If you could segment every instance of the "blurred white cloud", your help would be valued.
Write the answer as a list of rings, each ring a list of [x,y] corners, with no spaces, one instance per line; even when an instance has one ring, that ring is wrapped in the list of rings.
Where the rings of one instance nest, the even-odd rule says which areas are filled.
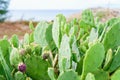
[[[84,9],[85,8],[97,6],[97,7],[105,5],[120,4],[120,1],[118,0],[11,0],[10,4],[9,9]]]

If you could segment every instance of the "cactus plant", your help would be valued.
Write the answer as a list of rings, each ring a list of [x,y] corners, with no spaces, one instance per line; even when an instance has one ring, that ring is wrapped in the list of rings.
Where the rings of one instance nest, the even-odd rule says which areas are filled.
[[[25,58],[26,70],[26,74],[32,78],[32,79],[37,80],[50,80],[50,79],[47,73],[48,67],[50,66],[48,62],[44,60],[40,57],[38,56],[33,55],[31,56],[26,59]]]
[[[97,71],[99,67],[101,67],[103,61],[105,56],[104,46],[100,43],[96,43],[90,47],[87,51],[85,55],[85,57],[83,61],[83,68],[82,75],[82,79],[84,79],[87,74],[87,73],[96,71],[96,69]],[[96,57],[97,56],[99,57]],[[93,64],[95,65],[92,65]]]
[[[88,73],[85,79],[86,80],[96,80],[94,76],[94,74],[90,73]]]
[[[111,77],[111,80],[119,80],[120,78],[120,71],[119,69],[116,71],[115,72]]]
[[[39,45],[44,48],[44,47],[48,46],[48,45],[52,40],[52,34],[51,36],[52,32],[52,26],[47,23],[48,22],[42,21],[44,22],[40,22],[36,27],[34,33],[34,37],[35,43],[41,44]]]
[[[62,72],[62,62],[63,58],[66,58],[67,59],[65,67],[67,68],[65,69],[69,69],[71,67],[72,55],[70,47],[69,40],[70,40],[68,36],[65,34],[62,38],[62,39],[59,51],[59,56],[58,54],[59,58],[58,56],[58,61],[60,72]]]
[[[77,74],[77,73],[72,70],[67,70],[66,72],[62,73],[61,72],[61,76],[60,74],[57,80],[79,80],[79,78]]]
[[[7,80],[13,80],[13,77],[9,74],[11,73],[11,69],[10,68],[6,62],[6,61],[3,54],[1,47],[0,48],[0,61],[5,73],[5,75]]]
[[[110,66],[108,70],[110,71],[108,72],[113,72],[114,71],[118,68],[120,67],[120,62],[119,64],[120,60],[120,57],[119,59],[120,55],[120,48],[119,46],[114,56]]]
[[[95,80],[109,80],[109,73],[106,71],[101,70],[103,69],[99,70],[101,69],[98,70],[94,72],[93,73],[95,77]]]
[[[105,48],[105,52],[106,51],[111,48],[113,50],[118,49],[116,48],[120,45],[119,41],[120,43],[120,34],[117,33],[120,33],[120,22],[118,22],[113,25],[111,27],[107,32],[105,35],[104,40],[103,38],[103,43]],[[116,37],[116,35],[117,35],[117,36]]]
[[[73,19],[73,20],[69,22],[70,21],[67,22],[65,17],[61,14],[57,15],[54,21],[52,22],[41,21],[35,28],[31,22],[30,22],[29,26],[32,32],[29,34],[27,33],[25,34],[23,42],[20,42],[17,36],[18,35],[13,35],[10,41],[8,38],[4,37],[4,38],[0,40],[0,80],[119,80],[120,78],[120,46],[120,19],[118,18],[113,18],[106,22],[101,22],[100,20],[94,19],[93,15],[91,11],[92,10],[85,10],[82,14],[81,19]]]
[[[17,69],[19,63],[23,61],[22,60],[20,56],[19,51],[15,48],[13,48],[10,54],[10,64],[16,68]]]
[[[64,31],[64,25],[65,21],[66,21],[64,16],[60,14],[58,15],[57,15],[54,21],[52,31],[52,36],[55,43],[58,49],[60,46],[61,39],[62,33],[63,31],[64,33],[63,29]],[[61,31],[62,31],[62,32],[61,33]]]
[[[113,57],[113,53],[111,49],[110,48],[107,52],[104,65],[103,69],[106,70],[108,70],[109,66],[110,67]]]
[[[52,68],[48,68],[48,74],[51,79],[52,80],[57,80],[55,78],[54,69]]]
[[[15,80],[26,80],[26,76],[21,72],[20,71],[16,72],[14,76],[15,78]]]
[[[18,48],[19,47],[19,43],[18,36],[17,35],[13,35],[11,39],[12,40],[10,40],[14,47]]]

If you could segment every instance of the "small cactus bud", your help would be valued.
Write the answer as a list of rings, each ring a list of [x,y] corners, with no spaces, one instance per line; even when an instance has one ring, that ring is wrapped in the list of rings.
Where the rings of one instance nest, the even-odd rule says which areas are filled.
[[[49,55],[49,53],[44,53],[42,56],[42,57],[44,60],[48,59]]]
[[[26,71],[26,65],[22,62],[18,64],[18,69],[19,71],[24,72]]]
[[[26,54],[26,50],[25,49],[21,49],[19,52],[21,56],[22,55]]]
[[[25,49],[26,51],[26,53],[30,54],[32,51],[31,47],[28,45],[27,45]]]

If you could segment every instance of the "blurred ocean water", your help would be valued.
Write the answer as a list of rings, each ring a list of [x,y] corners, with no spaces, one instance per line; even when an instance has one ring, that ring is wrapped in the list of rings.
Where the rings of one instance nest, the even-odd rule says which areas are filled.
[[[84,6],[83,9],[75,10],[9,10],[9,14],[8,12],[9,18],[7,19],[11,21],[22,20],[31,20],[38,21],[45,20],[50,21],[54,19],[57,14],[62,14],[67,17],[75,13],[77,13],[86,8]],[[117,9],[116,8],[120,9],[120,5],[118,4],[110,4],[106,5],[96,6],[98,5],[91,5],[93,6],[88,8],[92,8],[101,7],[104,8],[111,8],[115,9],[113,8]]]
[[[9,16],[8,20],[12,21],[21,20],[31,20],[38,21],[45,20],[50,21],[54,19],[57,14],[62,14],[67,17],[75,13],[77,13],[81,11],[82,10],[10,10],[8,14],[9,14]]]

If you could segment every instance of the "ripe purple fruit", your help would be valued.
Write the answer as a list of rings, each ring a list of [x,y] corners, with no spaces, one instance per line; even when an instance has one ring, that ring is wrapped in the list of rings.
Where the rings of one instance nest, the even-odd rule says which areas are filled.
[[[18,69],[19,71],[24,72],[26,71],[26,65],[22,62],[18,64]]]

